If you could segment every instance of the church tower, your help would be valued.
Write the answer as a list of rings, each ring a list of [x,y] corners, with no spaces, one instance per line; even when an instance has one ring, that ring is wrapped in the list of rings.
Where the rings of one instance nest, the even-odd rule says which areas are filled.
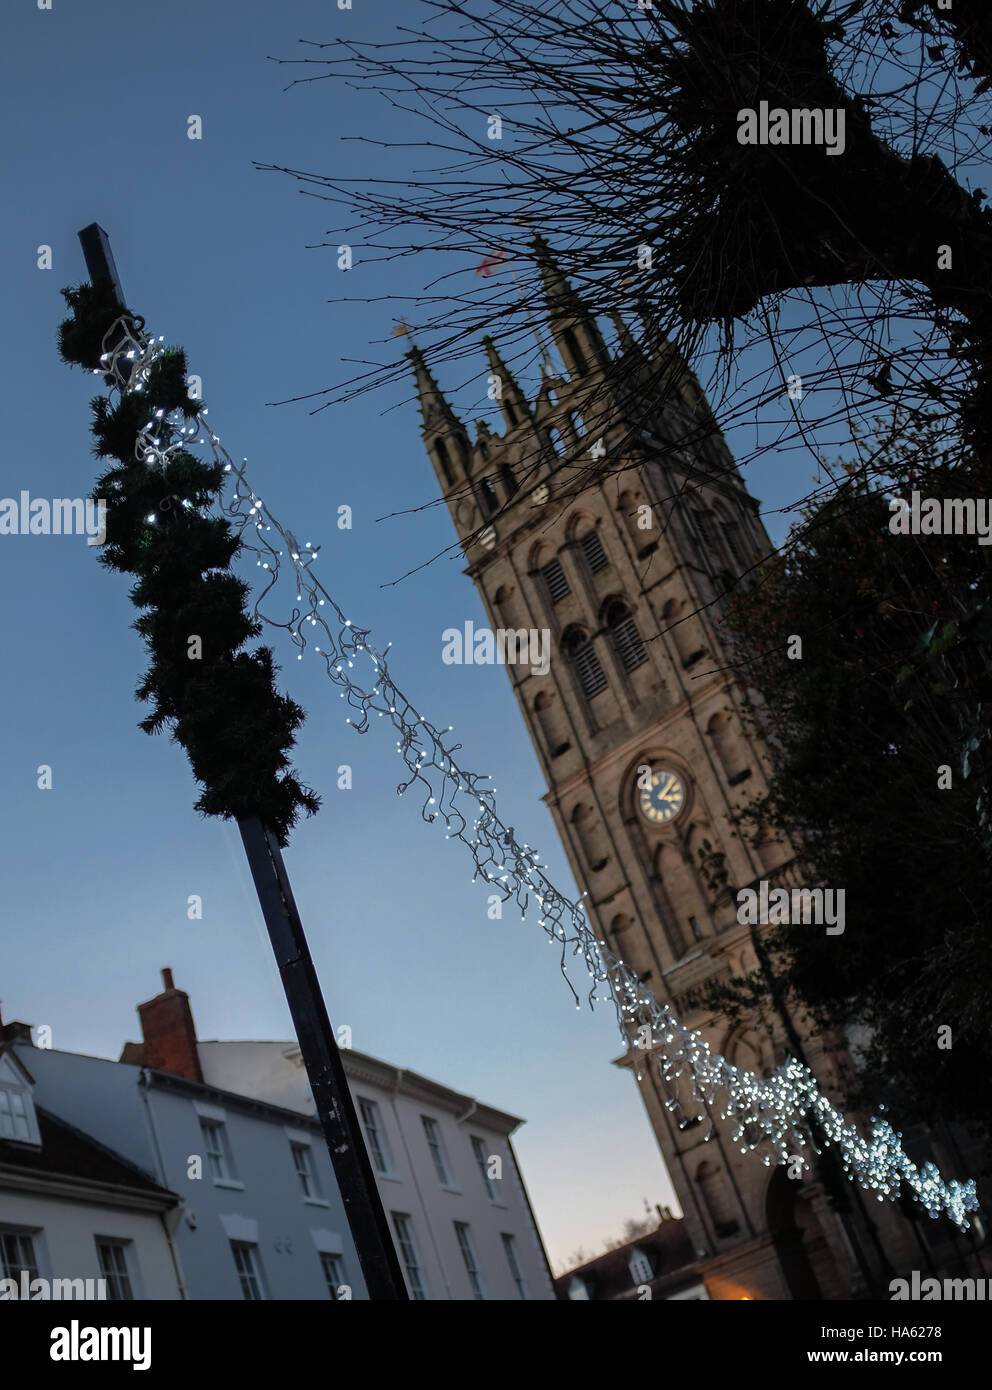
[[[524,664],[505,666],[547,782],[549,806],[597,935],[688,1025],[701,1029],[711,1046],[739,1066],[764,1074],[783,1062],[789,1039],[777,1016],[736,1027],[701,1004],[700,990],[758,965],[749,928],[737,922],[737,892],[743,888],[795,882],[791,847],[774,836],[756,844],[737,828],[734,816],[765,787],[770,755],[744,711],[721,618],[724,594],[771,545],[751,498],[695,378],[643,310],[639,334],[617,318],[618,347],[610,351],[595,317],[557,267],[547,243],[537,237],[534,252],[543,284],[547,325],[565,370],[555,376],[546,357],[537,399],[528,401],[491,340],[485,340],[488,394],[500,410],[502,433],[479,421],[474,442],[443,397],[418,348],[409,353],[419,391],[424,441],[493,629],[550,629],[551,666],[544,676]],[[846,1226],[831,1210],[818,1181],[793,1181],[732,1141],[735,1128],[712,1106],[713,1136],[664,1084],[635,1050],[620,1060],[638,1084],[712,1298],[845,1298],[858,1283],[858,1264]],[[805,1057],[830,1094],[833,1060],[804,1038]]]

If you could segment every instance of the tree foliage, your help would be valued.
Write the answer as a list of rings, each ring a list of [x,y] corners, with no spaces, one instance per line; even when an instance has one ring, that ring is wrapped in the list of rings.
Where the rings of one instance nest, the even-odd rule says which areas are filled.
[[[908,433],[886,459],[891,485],[885,490],[853,472],[834,495],[809,507],[780,556],[771,559],[753,586],[736,593],[728,616],[754,697],[753,716],[771,734],[774,763],[769,792],[749,813],[752,821],[785,829],[799,848],[806,880],[846,890],[846,930],[839,937],[802,923],[774,928],[770,943],[795,999],[822,1021],[858,1023],[867,1033],[863,1082],[868,1100],[889,1102],[908,1120],[937,1116],[989,1126],[988,1077],[992,1061],[986,1017],[992,982],[988,935],[992,873],[974,787],[988,778],[982,751],[961,738],[970,708],[992,700],[992,672],[986,660],[992,613],[969,600],[986,574],[985,553],[975,535],[893,535],[889,496],[960,497],[960,471],[939,454],[939,423]],[[971,623],[982,629],[982,643],[960,640]],[[790,637],[802,638],[801,658],[790,657]]]

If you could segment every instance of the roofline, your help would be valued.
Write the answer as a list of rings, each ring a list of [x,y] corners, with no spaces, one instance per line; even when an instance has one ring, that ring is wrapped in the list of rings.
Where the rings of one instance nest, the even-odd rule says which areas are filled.
[[[52,1198],[83,1202],[90,1205],[111,1206],[161,1213],[171,1210],[182,1203],[180,1196],[170,1190],[156,1187],[151,1189],[133,1187],[51,1171],[35,1170],[0,1162],[0,1191],[25,1191]]]
[[[625,1251],[633,1252],[636,1247],[655,1236],[662,1230],[671,1225],[677,1224],[685,1229],[685,1217],[673,1217],[668,1220],[662,1221],[655,1227],[640,1235],[602,1252],[582,1264],[563,1271],[560,1275],[554,1276],[556,1281],[581,1275],[587,1270],[609,1256],[615,1256]],[[694,1270],[699,1263],[699,1259],[695,1258],[682,1265],[678,1266],[664,1274],[654,1276],[655,1280],[673,1276],[687,1270]]]
[[[76,1137],[84,1144],[110,1159],[142,1180],[141,1187],[125,1183],[85,1177],[52,1169],[39,1169],[0,1159],[0,1187],[10,1187],[36,1189],[57,1187],[63,1190],[57,1195],[81,1196],[77,1189],[98,1194],[90,1199],[106,1201],[114,1205],[145,1206],[155,1210],[169,1209],[182,1201],[178,1194],[160,1185],[135,1163],[47,1108],[36,1104],[35,1110],[44,1120]]]
[[[526,1122],[523,1118],[484,1103],[413,1071],[399,1067],[353,1048],[342,1048],[341,1055],[346,1073],[365,1080],[370,1084],[387,1085],[399,1094],[444,1105],[466,1118],[470,1114],[480,1124],[509,1135]],[[239,1107],[255,1114],[262,1114],[282,1120],[308,1124],[316,1131],[323,1130],[319,1120],[302,1112],[250,1097],[143,1065],[57,1049],[45,1049],[69,1057],[80,1057],[115,1067],[127,1067],[146,1073],[156,1088],[215,1097],[233,1109]],[[294,1039],[217,1040],[198,1039],[197,1044],[237,1045],[243,1042],[267,1043],[300,1053],[299,1043]],[[26,1047],[32,1044],[13,1042],[10,1047]]]
[[[150,1183],[161,1192],[169,1192],[169,1189],[161,1188],[145,1170],[115,1149],[105,1144],[94,1136],[68,1121],[62,1116],[39,1104],[35,1104],[35,1111],[48,1121],[76,1136],[91,1147],[112,1159],[125,1168],[129,1169],[137,1176]]]
[[[396,1092],[411,1098],[434,1100],[461,1112],[464,1119],[470,1115],[480,1123],[488,1121],[490,1127],[504,1130],[509,1135],[525,1122],[522,1118],[457,1091],[415,1071],[399,1067],[354,1049],[343,1049],[342,1056],[346,1073],[365,1074],[367,1080],[376,1080],[379,1074],[388,1078]]]
[[[178,1090],[220,1100],[231,1109],[239,1107],[252,1113],[262,1113],[268,1117],[305,1126],[309,1125],[316,1131],[322,1130],[319,1120],[302,1112],[224,1090],[210,1084],[198,1082],[170,1073],[148,1067],[140,1063],[129,1063],[90,1054],[74,1053],[58,1049],[45,1049],[54,1053],[101,1063],[110,1067],[128,1068],[138,1074],[139,1082],[143,1072],[148,1079],[148,1083],[161,1090]],[[109,1153],[123,1163],[129,1162],[110,1148]],[[84,1131],[77,1131],[92,1143],[100,1144]],[[66,1125],[61,1116],[53,1114],[53,1118]]]
[[[17,1065],[31,1085],[36,1084],[34,1076],[30,1072],[16,1050],[14,1039],[0,1041],[0,1057],[9,1053],[12,1059]]]
[[[364,1080],[369,1084],[379,1085],[408,1097],[442,1104],[467,1118],[470,1113],[479,1123],[510,1134],[526,1122],[523,1118],[489,1105],[410,1069],[402,1068],[354,1048],[341,1048],[341,1056],[348,1079]],[[241,1042],[266,1043],[300,1055],[301,1048],[296,1040],[277,1039],[259,1040],[198,1040],[198,1046],[209,1043],[224,1046],[236,1046]]]
[[[316,1132],[322,1132],[321,1123],[317,1117],[252,1097],[224,1090],[204,1082],[198,1082],[182,1076],[137,1064],[137,1069],[149,1080],[144,1083],[164,1091],[174,1091],[206,1097],[222,1102],[225,1107],[234,1110],[238,1109],[256,1116],[311,1128]]]

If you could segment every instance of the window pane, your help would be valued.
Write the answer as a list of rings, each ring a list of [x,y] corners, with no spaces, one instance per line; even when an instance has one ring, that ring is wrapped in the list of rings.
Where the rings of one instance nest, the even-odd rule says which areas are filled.
[[[19,1139],[28,1139],[30,1135],[26,1109],[22,1093],[18,1091],[12,1091],[10,1097],[14,1128],[14,1138]]]
[[[329,1296],[332,1301],[338,1301],[338,1289],[346,1283],[343,1263],[340,1256],[322,1253],[320,1257],[324,1275],[328,1288]]]
[[[27,1109],[23,1093],[16,1089],[0,1087],[0,1137],[18,1140],[30,1140],[31,1136]]]
[[[211,1177],[229,1180],[231,1174],[227,1160],[224,1142],[224,1127],[221,1122],[201,1120],[201,1126]]]
[[[311,1159],[309,1146],[303,1144],[293,1143],[291,1146],[296,1172],[299,1179],[304,1197],[310,1197],[314,1196],[314,1183],[312,1177]]]
[[[428,1146],[438,1179],[442,1186],[450,1186],[450,1180],[441,1145],[440,1132],[437,1122],[430,1117],[422,1116],[422,1121]]]
[[[2,1264],[4,1277],[19,1280],[21,1270],[25,1270],[31,1279],[38,1276],[36,1257],[32,1237],[27,1234],[6,1232],[0,1234],[0,1257]]]
[[[454,1226],[471,1287],[475,1298],[481,1300],[485,1297],[474,1249],[472,1242],[468,1225],[460,1222],[455,1222]]]
[[[496,1199],[496,1193],[488,1172],[488,1157],[484,1140],[474,1135],[471,1141],[484,1186],[491,1201]]]
[[[123,1246],[112,1242],[98,1242],[97,1247],[101,1274],[106,1280],[107,1300],[130,1301],[134,1297],[127,1267],[126,1258]]]
[[[393,1221],[402,1259],[405,1267],[413,1298],[417,1301],[426,1301],[427,1295],[416,1250],[409,1216],[401,1213],[393,1213]]]
[[[525,1281],[517,1257],[513,1235],[504,1232],[501,1237],[509,1268],[520,1298],[525,1301],[528,1297]]]
[[[243,1299],[250,1301],[261,1301],[263,1297],[256,1264],[254,1248],[243,1244],[232,1243],[232,1251],[241,1286]]]
[[[361,1098],[359,1106],[368,1142],[374,1165],[380,1174],[384,1174],[388,1171],[387,1166],[385,1148],[379,1127],[377,1106],[372,1102]]]

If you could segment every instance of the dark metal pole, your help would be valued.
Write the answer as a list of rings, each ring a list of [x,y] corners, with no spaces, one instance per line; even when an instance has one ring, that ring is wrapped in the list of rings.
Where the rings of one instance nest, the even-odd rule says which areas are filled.
[[[102,280],[109,280],[122,312],[129,314],[123,290],[106,231],[98,223],[92,223],[78,233],[87,269],[92,283]],[[109,340],[108,351],[114,351],[127,337],[126,329],[122,328]],[[119,369],[126,382],[130,379],[132,364],[126,360],[119,363]],[[143,327],[143,320],[134,315],[136,327]]]
[[[341,1058],[323,1000],[319,984],[278,842],[258,818],[245,818],[238,823],[308,1075],[358,1256],[372,1300],[407,1299],[406,1288]]]
[[[93,282],[105,277],[111,281],[121,308],[127,308],[121,283],[106,231],[98,223],[92,223],[78,233],[83,252],[88,274]]]
[[[408,1294],[345,1073],[277,839],[257,817],[240,819],[238,824],[308,1076],[370,1301],[407,1301]],[[128,311],[106,232],[95,222],[78,233],[91,281],[109,278],[122,311]]]

